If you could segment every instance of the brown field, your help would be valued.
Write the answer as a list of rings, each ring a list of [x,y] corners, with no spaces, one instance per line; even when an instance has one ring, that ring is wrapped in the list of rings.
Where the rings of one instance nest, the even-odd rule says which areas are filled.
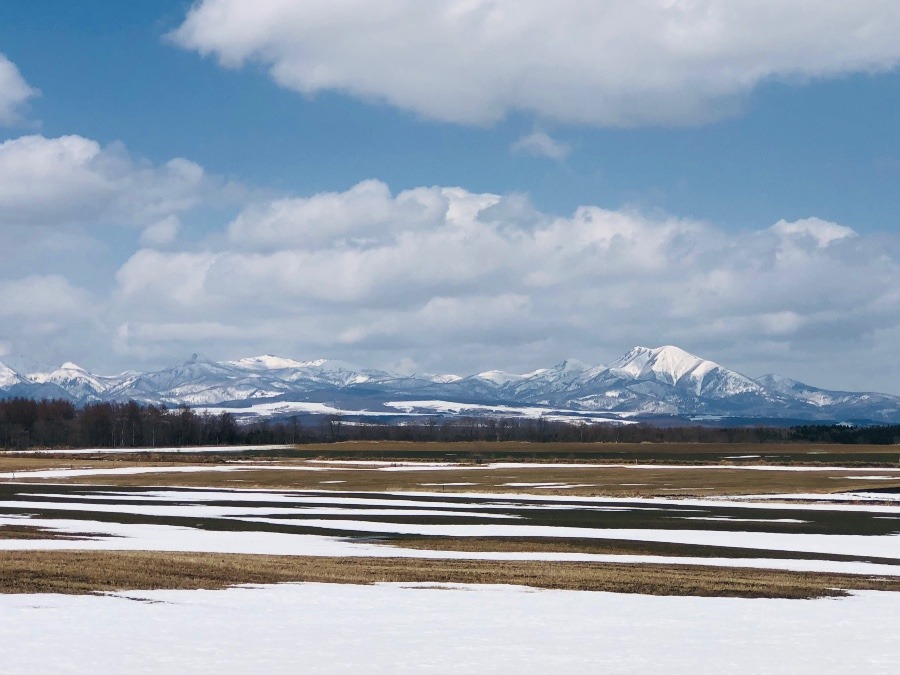
[[[710,463],[729,462],[727,456],[760,455],[758,462],[781,464],[848,464],[876,466],[900,466],[900,445],[851,445],[811,443],[538,443],[512,441],[496,442],[482,442],[347,441],[334,443],[301,444],[286,450],[264,450],[248,451],[255,456],[276,458],[313,459],[453,461],[467,463],[479,463],[484,461],[575,462],[597,461],[616,462]],[[154,453],[152,447],[140,452],[140,461],[183,462],[194,463],[216,461],[226,457],[234,457],[236,453],[191,453],[189,448],[179,453]],[[93,455],[99,458],[135,461],[135,452],[117,454],[110,453]],[[61,458],[71,458],[71,455],[57,455]]]
[[[165,589],[216,589],[243,583],[316,582],[364,584],[378,582],[398,582],[511,584],[545,588],[670,595],[769,598],[808,598],[843,595],[849,590],[900,590],[900,579],[738,568],[721,569],[715,567],[544,562],[522,561],[508,562],[386,558],[331,558],[148,552],[29,551],[25,552],[0,552],[0,593],[57,593],[80,594],[111,591]]]
[[[99,456],[103,458],[84,458],[66,455],[45,456],[21,455],[0,451],[0,473],[23,472],[36,470],[59,469],[82,469],[115,468],[135,466],[175,466],[182,463],[173,461],[147,461],[139,457],[125,455],[113,456]],[[217,457],[213,463],[221,463],[223,458]],[[191,460],[191,464],[202,463],[202,461]]]
[[[563,454],[585,454],[608,453],[642,455],[658,453],[675,456],[696,454],[709,455],[725,453],[730,455],[753,454],[798,454],[824,452],[849,455],[872,454],[882,454],[893,457],[896,463],[899,450],[898,446],[861,444],[847,445],[815,443],[655,443],[651,442],[631,443],[588,443],[566,442],[536,443],[520,441],[485,442],[481,441],[463,442],[364,441],[299,445],[296,449],[327,457],[339,452],[351,452],[357,454],[384,454],[386,459],[391,459],[392,455],[413,452],[434,455],[463,454],[488,454],[508,452],[522,452],[550,458]]]
[[[830,493],[859,490],[865,487],[884,488],[900,488],[900,472],[886,472],[873,469],[860,474],[839,469],[824,471],[791,471],[718,468],[674,468],[570,467],[477,469],[464,466],[448,470],[381,471],[373,468],[328,466],[324,471],[304,471],[302,462],[280,461],[281,466],[297,465],[299,470],[245,470],[230,472],[157,473],[132,475],[92,476],[30,480],[25,472],[15,477],[16,483],[34,480],[98,485],[323,490],[374,492],[395,491],[518,493],[550,495],[632,497],[664,496],[668,497],[709,496],[784,493]],[[505,483],[561,483],[574,487],[509,486]],[[859,475],[888,476],[890,480],[860,480]],[[40,468],[69,468],[51,460],[41,460],[47,463]],[[87,463],[94,469],[113,465],[99,461]],[[116,462],[114,466],[128,466],[126,462]],[[449,483],[471,483],[471,485],[446,485]]]
[[[0,455],[0,472],[11,475],[0,482],[43,482],[93,485],[327,490],[358,492],[528,493],[538,495],[637,497],[658,496],[674,497],[782,493],[831,493],[869,488],[900,488],[900,472],[884,471],[900,457],[897,447],[885,446],[638,444],[459,444],[358,443],[302,447],[308,458],[267,455],[240,458],[232,454],[124,454],[87,457]],[[42,592],[83,593],[117,590],[167,588],[222,588],[233,584],[313,581],[346,583],[395,582],[520,584],[534,587],[673,595],[804,598],[841,594],[845,590],[865,589],[900,590],[900,579],[707,566],[513,561],[476,561],[397,558],[340,558],[113,551],[0,551],[0,593]],[[646,542],[606,540],[421,537],[393,537],[378,543],[421,549],[482,552],[562,552],[744,558],[781,556],[778,552]],[[310,463],[309,456],[332,460],[377,459],[388,461],[426,460],[459,463],[450,469],[386,471],[374,467]],[[27,471],[44,469],[101,469],[124,467],[157,467],[158,474],[29,478]],[[0,526],[0,539],[89,538],[89,533],[64,534],[19,524]],[[868,466],[863,473],[833,467],[823,471],[792,471],[739,468],[730,464],[758,466],[762,463]],[[219,466],[232,463],[267,464],[290,468],[181,473],[165,470],[189,465]],[[514,461],[568,464],[564,466],[482,468],[505,453]],[[584,466],[585,464],[672,464],[678,467]],[[779,455],[733,463],[724,455]],[[821,559],[858,560],[857,556],[814,556]],[[508,483],[551,483],[557,486],[512,485]],[[890,480],[864,480],[860,476],[887,476]],[[720,464],[720,469],[689,464]],[[803,554],[790,553],[782,557],[801,558]],[[897,561],[869,560],[889,564]]]

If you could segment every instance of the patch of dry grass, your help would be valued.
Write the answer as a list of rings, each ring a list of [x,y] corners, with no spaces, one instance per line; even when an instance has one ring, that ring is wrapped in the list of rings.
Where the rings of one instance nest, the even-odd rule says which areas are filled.
[[[762,455],[761,459],[750,460],[755,466],[764,461],[780,462],[769,457],[806,457],[811,464],[823,457],[855,465],[855,458],[877,455],[895,464],[900,453],[895,446],[796,444],[721,444],[487,443],[437,443],[361,442],[297,446],[306,455],[337,459],[364,458],[460,461],[460,467],[441,471],[416,470],[392,472],[364,466],[310,464],[305,459],[264,457],[248,461],[288,467],[314,466],[324,471],[252,470],[235,472],[157,473],[144,475],[94,476],[49,479],[58,482],[128,486],[233,487],[264,489],[332,489],[380,492],[388,491],[509,492],[549,495],[633,497],[662,496],[709,496],[800,492],[827,493],[857,490],[867,487],[900,488],[900,473],[867,468],[866,475],[886,476],[892,480],[861,481],[858,474],[836,468],[823,471],[772,471],[737,468],[707,468],[684,466],[677,468],[589,467],[575,463],[624,463],[649,461],[644,457],[671,458],[674,463],[683,463],[688,456],[698,463],[720,464],[723,456]],[[0,473],[22,472],[7,480],[30,482],[43,479],[29,477],[28,471],[44,469],[101,469],[127,467],[180,467],[186,464],[217,466],[235,461],[235,455],[103,455],[95,458],[14,456],[0,454]],[[517,459],[532,462],[566,461],[573,464],[562,467],[476,469],[475,459],[486,453],[525,453]],[[556,483],[583,486],[548,488],[502,485],[506,483]],[[475,483],[468,486],[432,485],[428,483]],[[609,455],[597,460],[597,452]]]
[[[753,569],[680,566],[577,563],[522,561],[478,561],[390,558],[349,558],[147,552],[23,551],[0,553],[0,593],[57,593],[80,594],[109,591],[164,589],[216,589],[242,583],[315,582],[341,583],[408,582],[495,584],[511,584],[545,588],[651,594],[769,598],[810,598],[845,594],[845,590],[900,590],[900,580],[849,575],[806,573]]]
[[[139,458],[123,456],[100,457],[88,459],[70,456],[46,456],[18,455],[0,452],[0,473],[24,472],[40,470],[65,469],[105,469],[138,466],[179,466],[180,462],[156,460],[152,461],[143,461]],[[221,462],[221,457],[213,460],[217,463]]]
[[[858,490],[868,487],[887,488],[900,486],[900,473],[891,474],[873,469],[865,474],[889,476],[891,480],[866,481],[857,479],[854,474],[840,469],[825,471],[798,471],[692,468],[653,468],[589,467],[574,465],[570,467],[477,469],[465,467],[441,470],[382,471],[372,468],[322,467],[324,471],[248,470],[229,472],[154,473],[150,474],[85,476],[51,479],[55,482],[103,485],[275,489],[332,490],[359,492],[378,492],[419,491],[457,493],[525,493],[537,495],[634,497],[664,496],[675,497],[787,493],[828,493]],[[531,486],[509,486],[504,483],[557,483],[580,486],[571,488],[542,488]],[[443,483],[471,483],[471,485],[437,485]],[[284,467],[292,464],[279,462]]]
[[[62,532],[38,526],[24,525],[0,525],[0,540],[7,539],[30,540],[82,540],[109,536],[88,533],[68,532]]]
[[[882,454],[893,457],[896,462],[897,448],[887,445],[800,443],[620,443],[555,442],[545,443],[514,441],[488,442],[484,441],[460,442],[370,441],[349,441],[336,443],[325,443],[298,445],[296,449],[326,457],[333,457],[338,453],[352,453],[361,456],[381,455],[386,458],[411,453],[433,455],[432,460],[449,455],[485,455],[501,453],[527,453],[538,459],[544,458],[549,462],[559,455],[611,453],[637,456],[654,454],[679,455],[719,455],[725,453],[729,455],[744,455],[799,454],[823,452],[848,455],[871,454]]]

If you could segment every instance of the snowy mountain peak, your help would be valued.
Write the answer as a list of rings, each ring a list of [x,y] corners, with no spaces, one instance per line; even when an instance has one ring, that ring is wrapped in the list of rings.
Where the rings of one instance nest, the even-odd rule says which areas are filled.
[[[666,380],[669,384],[674,384],[693,371],[700,371],[695,373],[699,378],[708,371],[721,366],[710,361],[706,361],[675,346],[667,345],[657,348],[635,347],[619,359],[611,364],[610,368],[620,371],[634,378],[644,378],[653,374]]]
[[[60,366],[59,370],[68,371],[73,371],[81,373],[86,373],[87,371],[82,367],[72,362],[65,362]]]
[[[458,382],[464,379],[463,377],[455,374],[438,374],[421,373],[413,375],[413,377],[425,380],[432,383],[445,384]]]
[[[707,372],[720,366],[714,362],[706,361],[679,348],[670,345],[651,350],[650,367],[654,372],[671,376],[673,385],[690,373],[694,379],[699,379]]]
[[[561,373],[582,373],[591,369],[592,367],[577,359],[571,358],[563,361],[552,368],[552,370]]]
[[[0,363],[0,387],[7,387],[22,383],[24,380],[18,373],[1,362]]]
[[[748,393],[763,395],[765,387],[747,377],[723,367],[715,362],[700,358],[678,347],[668,345],[656,348],[636,347],[610,365],[610,371],[628,379],[644,381],[653,381],[670,386],[692,391],[695,395],[719,398]]]
[[[499,370],[490,370],[488,371],[480,372],[475,377],[488,381],[501,386],[510,382],[517,381],[524,379],[522,375],[514,374]]]
[[[648,348],[640,346],[634,347],[621,357],[610,364],[609,368],[613,370],[619,371],[634,378],[638,377],[644,369],[651,357],[652,350]]]
[[[287,358],[271,355],[262,355],[260,356],[244,358],[239,360],[226,362],[230,365],[249,370],[282,370],[303,367],[306,363]]]

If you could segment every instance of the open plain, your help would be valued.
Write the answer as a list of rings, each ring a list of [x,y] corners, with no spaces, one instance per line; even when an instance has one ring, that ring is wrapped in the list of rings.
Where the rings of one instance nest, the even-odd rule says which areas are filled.
[[[492,444],[371,444],[313,446],[119,452],[107,451],[6,453],[0,460],[0,580],[1,602],[29,620],[46,613],[45,594],[104,594],[104,598],[144,597],[150,622],[157,592],[192,593],[220,589],[223,598],[249,600],[256,593],[306,593],[286,584],[304,583],[324,594],[335,584],[380,585],[403,598],[417,588],[441,589],[461,599],[452,610],[472,621],[469,594],[516,587],[595,598],[600,616],[618,594],[694,598],[693,602],[750,601],[877,602],[881,608],[900,608],[900,467],[895,446],[638,446],[625,447]],[[888,657],[888,645],[865,656],[875,666]],[[811,631],[820,614],[814,610],[795,628]],[[236,595],[224,589],[246,584],[265,585]],[[26,654],[13,648],[12,662],[25,670]],[[546,622],[567,621],[566,616],[547,610]],[[572,660],[574,670],[599,662]],[[22,595],[35,598],[33,606],[12,599]],[[63,602],[58,611],[87,611]],[[873,630],[890,631],[890,622]],[[449,648],[442,638],[434,648]]]

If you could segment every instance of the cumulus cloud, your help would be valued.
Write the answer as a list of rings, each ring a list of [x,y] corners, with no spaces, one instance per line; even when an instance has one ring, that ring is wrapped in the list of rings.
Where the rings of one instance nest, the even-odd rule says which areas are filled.
[[[49,138],[39,135],[29,135],[0,143],[0,224],[53,226],[76,222],[93,222],[105,218],[128,224],[146,224],[196,205],[204,194],[210,192],[212,184],[200,165],[177,157],[160,166],[134,160],[119,143],[103,147],[96,141],[75,135]]]
[[[144,246],[162,246],[170,244],[176,239],[181,226],[180,219],[175,215],[170,215],[146,227],[141,234],[139,242]]]
[[[162,251],[147,249],[135,253],[117,272],[116,314],[131,329],[119,345],[125,354],[165,348],[176,325],[184,328],[184,334],[218,335],[221,348],[231,352],[279,349],[299,358],[326,353],[378,365],[410,358],[422,368],[473,370],[483,366],[538,366],[571,354],[593,362],[638,343],[673,343],[744,359],[730,365],[748,364],[747,353],[808,355],[864,353],[878,337],[900,329],[900,242],[895,238],[856,234],[851,228],[813,218],[736,233],[693,220],[585,205],[567,217],[541,213],[521,197],[472,193],[460,188],[432,187],[393,193],[379,181],[366,181],[346,191],[252,205],[230,223],[227,237],[201,250]]]
[[[445,190],[421,188],[402,192],[394,199],[388,186],[378,180],[367,180],[342,193],[321,193],[308,198],[286,198],[254,205],[242,212],[229,226],[228,235],[232,242],[254,248],[315,247],[326,244],[331,245],[337,240],[359,243],[377,242],[397,231],[417,229],[438,224],[448,217],[449,198]]]
[[[73,285],[61,275],[30,275],[24,278],[0,282],[0,316],[8,319],[65,318],[83,316],[91,312],[91,305],[88,294],[83,290]]]
[[[563,159],[571,153],[571,147],[567,144],[553,138],[545,132],[537,130],[523,137],[512,144],[510,148],[512,152],[520,154],[527,154],[535,156],[558,160]]]
[[[476,124],[494,123],[512,110],[530,111],[544,118],[565,122],[617,126],[699,123],[733,113],[740,98],[762,81],[775,78],[827,78],[853,72],[883,71],[895,67],[900,59],[900,5],[880,0],[861,0],[851,3],[769,0],[521,0],[393,0],[377,3],[361,0],[296,2],[292,0],[199,0],[170,38],[179,45],[217,58],[225,67],[239,67],[249,62],[264,64],[279,85],[310,95],[330,89],[366,100],[377,100],[439,120]]]
[[[0,125],[11,125],[21,121],[21,111],[24,104],[30,99],[39,94],[38,90],[28,85],[15,65],[0,52]]]
[[[855,236],[855,232],[850,228],[816,218],[809,218],[792,222],[780,221],[772,226],[771,230],[787,241],[796,238],[807,238],[815,243],[819,247],[827,246],[833,242],[849,237]]]

